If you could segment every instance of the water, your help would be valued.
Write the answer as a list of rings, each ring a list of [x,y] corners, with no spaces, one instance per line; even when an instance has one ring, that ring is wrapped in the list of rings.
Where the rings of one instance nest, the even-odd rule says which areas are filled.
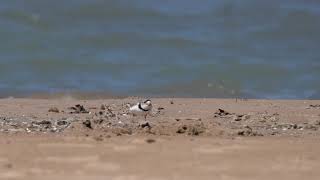
[[[29,95],[35,93],[62,93],[79,92],[90,93],[94,92],[118,95],[167,96],[190,97],[238,97],[261,98],[287,98],[292,99],[301,98],[320,99],[320,1],[276,0],[269,1],[249,0],[245,1],[227,0],[203,0],[199,1],[189,0],[154,1],[148,0],[73,0],[65,1],[37,0],[0,0],[0,96]]]

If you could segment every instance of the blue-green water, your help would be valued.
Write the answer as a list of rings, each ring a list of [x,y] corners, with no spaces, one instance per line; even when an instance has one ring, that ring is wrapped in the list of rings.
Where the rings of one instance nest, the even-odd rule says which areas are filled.
[[[42,0],[0,0],[0,96],[28,95],[34,93],[96,92],[120,95],[209,97],[293,98],[303,98],[320,99],[320,1],[276,0],[267,1],[253,0],[242,1],[230,0],[174,0],[170,1],[134,0],[72,0],[64,1]]]

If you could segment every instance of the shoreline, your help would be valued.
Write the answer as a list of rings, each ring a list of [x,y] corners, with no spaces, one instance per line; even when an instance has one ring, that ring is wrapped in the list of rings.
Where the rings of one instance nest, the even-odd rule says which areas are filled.
[[[6,99],[10,98],[19,99],[61,99],[68,98],[80,100],[86,100],[109,99],[115,99],[136,98],[145,97],[163,99],[167,99],[171,98],[178,99],[225,99],[260,100],[320,100],[320,99],[304,98],[306,99],[300,98],[267,98],[250,95],[238,94],[240,95],[221,95],[217,94],[208,96],[209,95],[198,96],[200,95],[174,95],[176,94],[170,95],[156,95],[152,94],[134,93],[122,93],[102,91],[72,91],[50,92],[41,92],[43,91],[35,92],[15,92],[5,91],[0,94],[0,99]]]

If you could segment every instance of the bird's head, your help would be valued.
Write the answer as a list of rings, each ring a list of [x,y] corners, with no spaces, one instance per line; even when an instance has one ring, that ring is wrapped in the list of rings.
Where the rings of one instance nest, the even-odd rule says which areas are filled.
[[[145,104],[149,106],[151,105],[151,100],[147,99],[149,100],[144,101],[144,105]]]

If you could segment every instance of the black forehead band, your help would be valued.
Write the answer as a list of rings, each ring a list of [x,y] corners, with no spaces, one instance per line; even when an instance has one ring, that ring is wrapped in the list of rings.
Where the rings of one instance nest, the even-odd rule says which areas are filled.
[[[148,101],[152,101],[148,99],[149,100],[144,101],[144,103],[147,103]]]

